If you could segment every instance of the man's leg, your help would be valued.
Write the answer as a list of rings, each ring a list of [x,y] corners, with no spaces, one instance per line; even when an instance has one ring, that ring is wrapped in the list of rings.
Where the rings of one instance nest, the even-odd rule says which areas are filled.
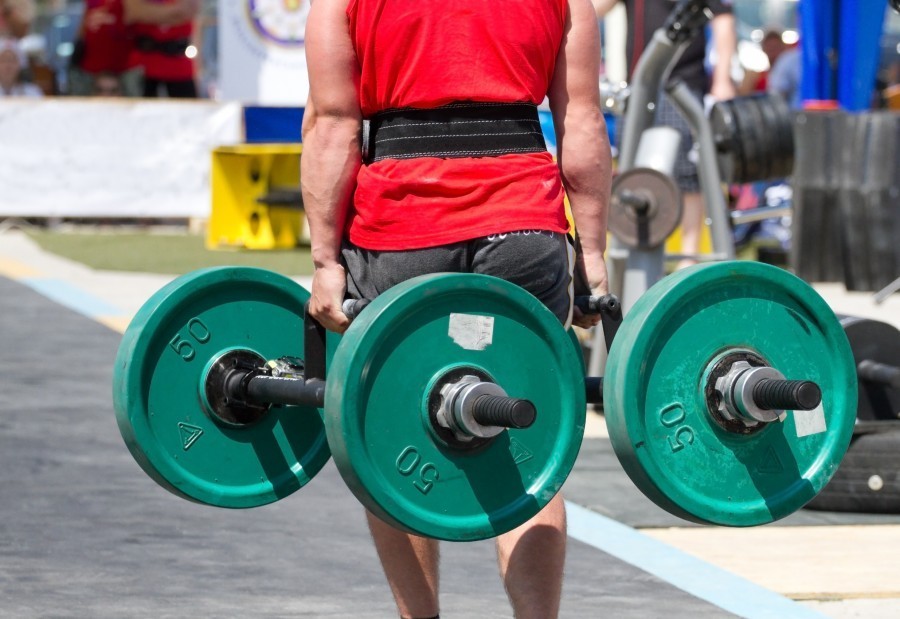
[[[673,176],[682,192],[683,200],[683,210],[681,222],[681,254],[695,256],[700,253],[700,242],[705,214],[704,200],[700,188],[698,171],[696,165],[697,154],[694,150],[694,143],[689,125],[667,94],[661,93],[659,98],[655,121],[657,126],[667,126],[675,129],[682,135],[677,158],[673,172]],[[696,258],[683,258],[677,265],[677,270],[697,263]],[[702,102],[702,94],[694,91],[694,96]]]
[[[436,617],[439,612],[438,590],[439,548],[437,541],[404,533],[386,524],[367,511],[369,526],[386,577],[398,607],[401,617],[412,619],[420,619]]]
[[[566,546],[566,517],[563,497],[558,494],[535,516],[525,524],[497,538],[497,553],[501,576],[516,617],[520,619],[532,617],[544,619],[558,616],[560,606]],[[525,231],[493,236],[474,242],[473,271],[499,277],[520,285],[540,300],[566,325],[571,319],[573,284],[574,249],[563,235],[544,232]]]
[[[437,541],[401,532],[367,512],[369,528],[387,580],[402,618],[421,619],[436,617],[439,612],[439,547]],[[402,252],[372,251],[352,246],[348,242],[343,249],[342,254],[347,273],[348,297],[358,299],[373,299],[396,284],[421,274],[447,272],[461,272],[465,267],[466,243],[461,243],[449,246]]]
[[[683,211],[681,225],[681,252],[686,255],[695,256],[700,254],[700,242],[705,214],[705,208],[703,194],[696,192],[685,192],[683,196]],[[680,269],[698,263],[695,258],[682,258],[676,268]]]
[[[566,548],[566,518],[563,498],[558,493],[540,513],[523,525],[497,538],[497,551],[501,577],[517,619],[543,619],[556,617],[559,613]]]

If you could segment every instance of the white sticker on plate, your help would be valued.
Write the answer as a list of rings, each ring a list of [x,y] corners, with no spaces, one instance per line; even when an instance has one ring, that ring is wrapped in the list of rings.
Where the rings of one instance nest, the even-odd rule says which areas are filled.
[[[483,350],[492,344],[494,321],[494,317],[451,313],[450,317],[448,334],[458,345],[467,350]]]
[[[815,409],[808,411],[797,410],[793,412],[798,438],[821,433],[827,431],[823,404],[821,402]]]

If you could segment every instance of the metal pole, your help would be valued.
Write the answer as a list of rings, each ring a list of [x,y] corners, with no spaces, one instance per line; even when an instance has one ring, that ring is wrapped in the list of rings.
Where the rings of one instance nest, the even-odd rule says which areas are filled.
[[[702,104],[695,97],[687,85],[680,81],[668,86],[667,92],[688,122],[699,148],[698,172],[703,193],[706,212],[711,224],[711,230],[715,259],[733,260],[735,256],[734,244],[729,222],[729,216],[716,156],[716,147],[710,124],[707,119]]]

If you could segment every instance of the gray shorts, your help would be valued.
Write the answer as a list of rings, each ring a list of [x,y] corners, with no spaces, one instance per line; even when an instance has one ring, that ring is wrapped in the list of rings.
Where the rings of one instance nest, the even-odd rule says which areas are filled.
[[[453,244],[416,250],[392,251],[367,250],[345,243],[342,253],[347,273],[348,297],[356,299],[372,299],[396,284],[420,275],[438,273],[474,273],[490,275],[515,283],[532,294],[543,303],[568,327],[572,319],[574,250],[567,235],[542,231],[519,231],[480,238]]]

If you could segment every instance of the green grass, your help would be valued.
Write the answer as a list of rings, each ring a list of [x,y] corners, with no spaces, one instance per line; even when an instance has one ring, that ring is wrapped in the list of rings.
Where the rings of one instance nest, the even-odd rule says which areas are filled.
[[[293,250],[206,250],[203,236],[191,234],[144,232],[119,232],[30,230],[27,235],[46,251],[86,265],[95,270],[157,273],[179,275],[205,267],[229,265],[262,267],[289,276],[312,275],[313,267],[308,247],[299,247]]]

